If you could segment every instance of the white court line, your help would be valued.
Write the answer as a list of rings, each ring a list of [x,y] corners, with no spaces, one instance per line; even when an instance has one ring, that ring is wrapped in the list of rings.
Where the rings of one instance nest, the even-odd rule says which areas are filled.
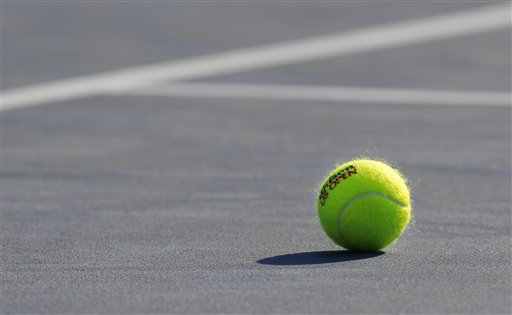
[[[157,64],[51,82],[43,84],[2,91],[0,109],[5,110],[100,94],[115,89],[131,89],[141,84],[156,83],[163,81],[175,81],[195,79],[218,75],[302,62],[387,48],[396,47],[479,33],[508,27],[511,23],[509,4],[501,4],[461,12],[397,23],[384,25],[313,38],[239,50],[178,61]]]
[[[375,88],[351,87],[336,87],[293,85],[284,86],[268,85],[228,84],[179,83],[166,86],[156,86],[128,91],[120,91],[121,94],[139,95],[202,98],[266,99],[310,101],[358,102],[417,105],[423,104],[434,105],[486,106],[511,106],[511,94],[496,92],[483,92],[424,90]]]

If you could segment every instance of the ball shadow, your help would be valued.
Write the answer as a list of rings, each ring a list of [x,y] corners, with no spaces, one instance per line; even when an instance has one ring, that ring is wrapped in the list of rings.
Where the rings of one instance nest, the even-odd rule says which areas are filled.
[[[337,251],[322,251],[304,252],[287,254],[269,257],[258,260],[257,263],[265,265],[302,265],[323,264],[334,263],[357,260],[373,258],[385,253],[381,251],[373,252],[355,252],[344,250]]]

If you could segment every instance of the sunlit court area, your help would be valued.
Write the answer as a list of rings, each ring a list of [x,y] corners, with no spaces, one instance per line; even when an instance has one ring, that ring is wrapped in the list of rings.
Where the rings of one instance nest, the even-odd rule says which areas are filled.
[[[7,1],[1,0],[1,162],[0,192],[1,264],[0,313],[17,314],[506,314],[512,313],[511,98],[511,1]]]

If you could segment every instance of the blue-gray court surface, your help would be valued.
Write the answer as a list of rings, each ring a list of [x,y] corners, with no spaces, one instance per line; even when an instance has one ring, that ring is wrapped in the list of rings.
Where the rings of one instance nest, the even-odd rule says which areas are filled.
[[[1,312],[12,313],[511,313],[511,19],[509,2],[442,1],[428,2],[247,2],[1,1],[2,66],[1,159]],[[317,188],[329,170],[338,163],[362,156],[382,158],[403,170],[412,189],[414,222],[396,243],[378,253],[356,254],[335,246],[322,231],[316,213]]]

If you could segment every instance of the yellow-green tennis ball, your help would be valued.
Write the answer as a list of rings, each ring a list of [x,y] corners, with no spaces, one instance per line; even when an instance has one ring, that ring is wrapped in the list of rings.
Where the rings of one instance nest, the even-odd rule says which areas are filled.
[[[318,212],[321,225],[329,237],[337,244],[347,249],[355,251],[377,251],[393,243],[404,231],[410,219],[411,211],[410,193],[405,179],[399,171],[380,161],[364,159],[359,159],[348,162],[338,167],[329,175],[320,188],[318,203]]]

